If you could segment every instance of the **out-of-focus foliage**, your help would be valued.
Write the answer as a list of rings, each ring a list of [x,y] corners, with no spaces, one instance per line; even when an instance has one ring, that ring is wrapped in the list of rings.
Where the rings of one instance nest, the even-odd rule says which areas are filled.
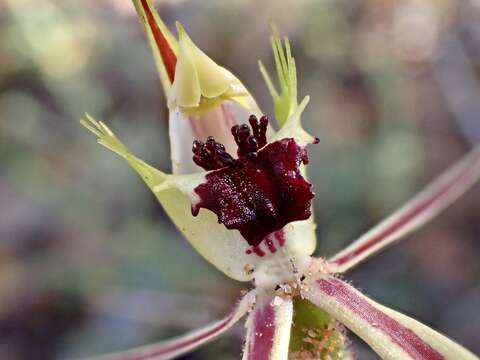
[[[1,0],[0,5],[0,229],[0,359],[42,359],[78,357],[135,346],[204,324],[223,313],[240,289],[200,258],[179,235],[144,185],[126,165],[96,145],[77,122],[85,110],[107,121],[135,152],[159,168],[169,170],[166,104],[148,47],[129,0],[92,1],[54,0]],[[298,69],[299,97],[310,93],[312,100],[304,116],[308,130],[322,139],[320,145],[311,149],[310,176],[316,189],[315,213],[320,241],[318,254],[330,255],[400,204],[480,139],[480,92],[478,70],[480,51],[480,1],[374,1],[309,1],[265,2],[243,1],[172,1],[156,2],[165,21],[171,26],[176,19],[185,24],[194,41],[209,55],[239,76],[268,115],[274,113],[256,64],[259,58],[271,69],[273,61],[268,40],[271,19],[290,38]],[[423,230],[352,273],[368,294],[443,331],[472,350],[479,353],[480,262],[475,258],[480,246],[480,192],[478,188]],[[231,338],[219,340],[189,358],[238,358],[241,343],[233,331]],[[360,351],[359,358],[369,358],[367,350]]]

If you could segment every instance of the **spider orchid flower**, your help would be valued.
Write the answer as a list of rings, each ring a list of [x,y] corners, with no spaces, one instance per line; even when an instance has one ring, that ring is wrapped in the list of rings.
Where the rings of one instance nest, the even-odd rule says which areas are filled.
[[[311,199],[315,196],[304,174],[308,161],[306,147],[319,141],[302,129],[300,116],[308,102],[308,97],[297,103],[296,69],[287,38],[283,43],[276,34],[271,38],[280,88],[278,92],[261,62],[260,68],[273,98],[278,131],[268,130],[269,121],[260,112],[253,99],[235,76],[216,64],[194,45],[181,26],[177,25],[180,40],[174,39],[148,0],[133,0],[154,53],[162,83],[167,94],[170,113],[170,136],[174,174],[168,174],[154,168],[133,155],[105,124],[87,115],[81,123],[98,137],[98,142],[124,158],[143,179],[177,227],[202,256],[232,279],[253,283],[252,289],[245,293],[227,316],[200,329],[174,339],[106,356],[105,359],[171,359],[190,351],[222,334],[246,315],[246,339],[243,351],[243,360],[318,359],[351,359],[353,350],[348,346],[343,326],[358,334],[382,359],[479,359],[475,355],[436,331],[407,316],[385,307],[368,298],[342,279],[342,274],[381,250],[406,236],[441,212],[480,179],[480,147],[477,147],[405,205],[339,253],[327,259],[311,257],[316,244],[315,229],[311,214]]]

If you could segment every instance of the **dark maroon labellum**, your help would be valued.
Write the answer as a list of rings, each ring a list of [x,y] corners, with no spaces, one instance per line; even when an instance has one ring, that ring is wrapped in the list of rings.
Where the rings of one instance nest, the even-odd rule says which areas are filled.
[[[200,201],[192,207],[192,214],[197,215],[200,208],[205,208],[214,212],[218,217],[218,221],[230,229],[237,229],[250,245],[256,246],[269,234],[282,228],[287,224],[293,221],[308,219],[311,215],[310,208],[311,200],[314,195],[311,190],[311,185],[300,174],[299,167],[301,163],[308,164],[306,149],[298,145],[293,138],[286,138],[267,144],[266,135],[268,120],[265,116],[258,120],[253,114],[249,119],[252,130],[246,125],[237,125],[232,128],[232,133],[238,146],[238,160],[227,154],[223,146],[210,137],[205,142],[195,141],[192,148],[194,162],[206,170],[214,170],[206,175],[206,182],[196,187],[195,192],[200,196]]]

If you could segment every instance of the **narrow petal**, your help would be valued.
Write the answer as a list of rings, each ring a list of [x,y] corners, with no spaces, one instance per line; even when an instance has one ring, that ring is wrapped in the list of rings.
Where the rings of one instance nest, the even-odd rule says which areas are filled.
[[[382,359],[395,360],[405,359],[428,360],[439,360],[443,359],[456,360],[474,360],[478,358],[470,352],[438,332],[407,316],[385,307],[373,301],[365,296],[348,284],[339,279],[330,276],[324,277],[319,276],[311,281],[307,290],[304,294],[308,299],[342,323],[366,342]]]
[[[260,71],[272,96],[276,119],[280,128],[270,141],[278,140],[284,138],[292,137],[296,140],[298,144],[305,145],[313,143],[317,143],[319,139],[307,133],[303,128],[301,122],[301,116],[305,108],[309,101],[309,96],[305,96],[299,105],[297,97],[297,77],[295,61],[292,55],[289,39],[285,37],[283,45],[275,27],[273,27],[273,35],[271,38],[271,43],[275,61],[277,78],[280,90],[278,92],[262,62],[259,62]]]
[[[340,273],[347,271],[362,261],[396,241],[404,237],[425,224],[445,209],[470,188],[480,177],[480,146],[477,146],[459,162],[448,170],[436,180],[429,185],[420,193],[398,210],[342,251],[329,259],[332,271]]]
[[[284,38],[284,43],[283,45],[277,30],[274,26],[273,28],[273,35],[271,38],[271,44],[274,56],[276,68],[277,78],[280,89],[281,90],[277,91],[266,69],[260,60],[259,65],[260,71],[265,81],[271,95],[273,99],[275,115],[278,122],[281,127],[293,113],[297,105],[297,82],[295,60],[291,54],[291,50],[288,38]]]
[[[137,13],[140,18],[146,35],[152,50],[161,81],[167,95],[174,80],[176,63],[177,59],[176,55],[178,51],[178,42],[162,21],[150,0],[132,0],[136,9]]]
[[[246,323],[247,329],[247,334],[243,357],[243,360],[287,360],[291,327],[293,314],[293,301],[289,298],[272,297],[265,295],[258,297],[254,310],[250,313]]]
[[[166,360],[175,358],[181,355],[192,351],[222,334],[229,329],[245,315],[250,310],[254,303],[255,299],[255,294],[253,290],[246,294],[229,314],[222,319],[199,329],[173,339],[121,352],[93,358],[97,360],[146,360],[150,359],[161,360]]]

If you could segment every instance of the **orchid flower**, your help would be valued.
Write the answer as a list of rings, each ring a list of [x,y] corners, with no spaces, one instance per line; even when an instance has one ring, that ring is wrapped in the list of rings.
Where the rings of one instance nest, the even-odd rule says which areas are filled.
[[[315,196],[306,178],[307,154],[306,147],[319,141],[303,129],[300,118],[308,102],[308,96],[298,103],[295,62],[287,38],[283,42],[275,32],[271,40],[275,59],[279,90],[274,85],[263,64],[259,66],[273,99],[278,130],[274,131],[248,91],[235,76],[212,60],[195,45],[181,25],[177,23],[178,41],[168,30],[149,0],[133,0],[153,52],[162,84],[168,99],[170,137],[173,174],[168,174],[156,169],[134,156],[105,124],[87,115],[82,124],[98,137],[98,142],[124,158],[142,178],[181,232],[202,256],[230,278],[252,284],[227,316],[200,329],[170,340],[106,356],[105,359],[171,359],[193,350],[225,332],[243,317],[247,316],[243,360],[312,359],[352,359],[353,353],[347,342],[343,325],[359,336],[383,359],[479,359],[475,355],[436,331],[407,316],[379,304],[368,298],[343,279],[343,273],[425,224],[452,203],[480,178],[480,150],[478,146],[406,204],[338,254],[328,258],[311,257],[316,245],[315,225],[312,219],[311,199]]]

